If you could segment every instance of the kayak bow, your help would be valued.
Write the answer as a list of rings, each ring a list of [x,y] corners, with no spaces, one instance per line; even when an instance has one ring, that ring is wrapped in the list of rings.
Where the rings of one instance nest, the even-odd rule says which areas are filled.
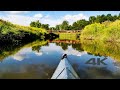
[[[64,59],[63,57],[59,64],[53,75],[51,79],[81,79],[79,77],[71,65],[66,56]]]

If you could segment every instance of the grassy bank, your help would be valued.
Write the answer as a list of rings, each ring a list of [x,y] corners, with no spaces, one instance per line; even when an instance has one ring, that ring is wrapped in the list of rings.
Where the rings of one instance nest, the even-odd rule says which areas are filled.
[[[29,41],[27,42],[40,38],[38,39],[43,39],[44,38],[44,34],[47,33],[45,29],[41,28],[30,27],[26,26],[22,26],[13,24],[7,21],[1,20],[0,18],[0,44],[3,44],[10,43],[8,44],[21,42],[25,42]]]
[[[99,41],[103,40],[101,41],[114,42],[120,42],[120,20],[116,20],[115,22],[111,22],[107,21],[102,23],[103,24],[97,23],[96,23],[86,26],[81,33],[81,34],[80,38],[84,40],[86,39],[89,40],[101,40]]]
[[[60,33],[59,35],[59,39],[62,40],[75,40],[80,36],[78,34],[80,33]]]

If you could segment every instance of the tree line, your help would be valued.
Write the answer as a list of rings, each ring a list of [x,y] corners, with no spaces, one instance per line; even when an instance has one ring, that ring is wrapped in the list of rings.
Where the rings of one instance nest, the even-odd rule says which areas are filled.
[[[119,15],[115,15],[107,14],[108,15],[101,14],[103,15],[91,16],[90,15],[89,20],[84,20],[86,19],[79,20],[75,22],[71,25],[70,25],[68,21],[64,20],[61,24],[57,25],[54,27],[50,27],[50,25],[48,24],[42,24],[38,21],[40,20],[37,21],[34,21],[30,23],[30,25],[31,27],[44,28],[47,30],[80,30],[84,28],[86,26],[93,23],[101,23],[107,21],[116,21],[114,20],[120,19],[120,13]]]
[[[49,30],[49,24],[43,24],[39,22],[41,21],[38,20],[36,21],[32,21],[30,24],[31,27],[42,28],[47,29],[45,30]]]

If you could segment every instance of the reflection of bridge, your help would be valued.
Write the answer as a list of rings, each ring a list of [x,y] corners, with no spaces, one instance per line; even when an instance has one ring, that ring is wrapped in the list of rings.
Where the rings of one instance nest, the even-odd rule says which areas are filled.
[[[80,43],[80,40],[55,40],[51,41],[48,42],[52,42],[59,43],[64,43],[73,44]]]

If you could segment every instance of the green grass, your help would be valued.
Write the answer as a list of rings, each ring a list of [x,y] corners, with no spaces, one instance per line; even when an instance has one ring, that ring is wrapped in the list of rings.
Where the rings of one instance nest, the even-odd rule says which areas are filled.
[[[6,34],[10,32],[13,32],[14,34],[18,34],[21,32],[19,31],[29,32],[37,35],[39,33],[47,33],[47,31],[46,30],[42,28],[38,28],[26,26],[22,26],[10,23],[11,22],[5,21],[0,19],[0,31],[2,34]]]
[[[120,42],[120,20],[117,20],[113,22],[105,22],[101,24],[100,23],[96,23],[89,25],[86,26],[81,33],[81,34],[80,38],[83,39],[98,40],[113,42]]]
[[[5,42],[10,43],[10,42],[15,43],[16,40],[25,42],[28,41],[28,42],[31,41],[35,40],[39,38],[40,39],[44,39],[44,34],[48,33],[47,32],[46,30],[42,28],[38,28],[26,26],[22,26],[10,23],[11,22],[5,21],[0,19],[0,42],[5,43]]]
[[[67,39],[65,40],[76,40],[77,36],[77,33],[60,33],[59,35],[59,39],[63,40]]]

